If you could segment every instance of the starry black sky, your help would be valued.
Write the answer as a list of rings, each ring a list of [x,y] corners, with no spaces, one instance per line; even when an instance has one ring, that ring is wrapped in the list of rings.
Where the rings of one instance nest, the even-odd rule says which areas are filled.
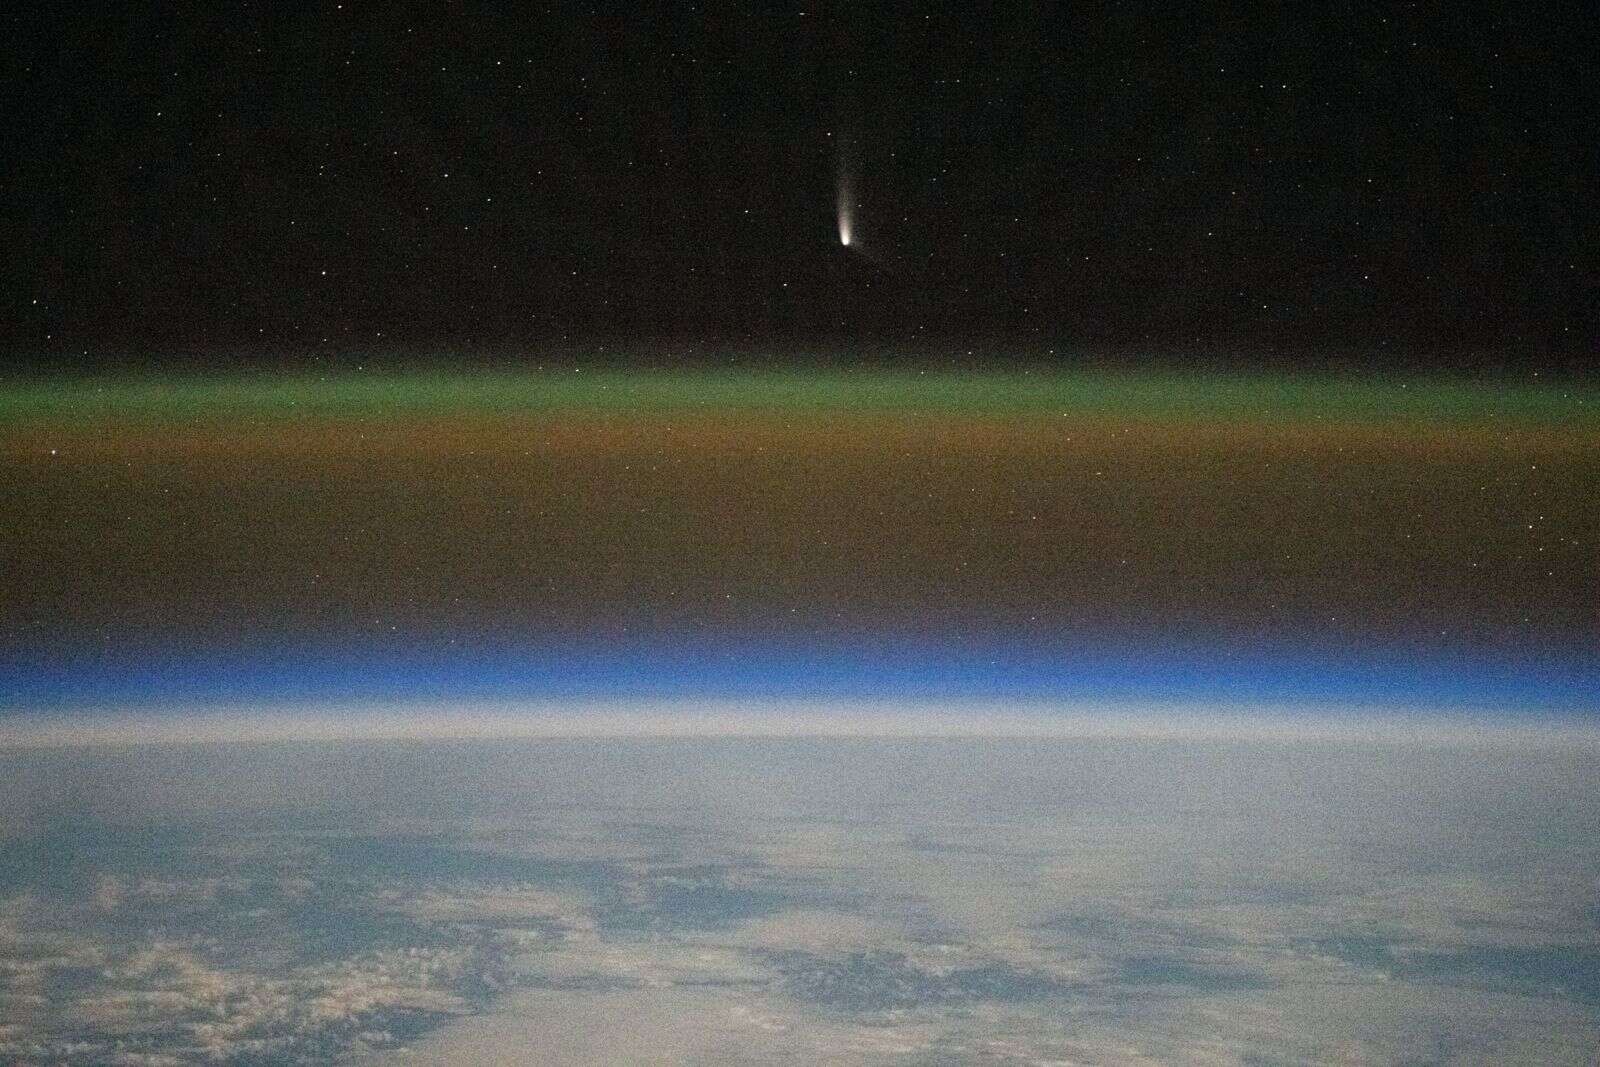
[[[1157,4],[1000,5],[964,13],[806,4],[774,12],[532,10],[516,5],[24,4],[3,15],[5,292],[0,338],[7,361],[60,367],[105,354],[497,350],[602,340],[903,345],[956,337],[1042,350],[1063,345],[1140,345],[1171,350],[1364,351],[1404,360],[1579,366],[1600,331],[1600,286],[1591,249],[1600,149],[1595,133],[1595,32],[1580,5],[1244,5],[1205,15]],[[857,192],[860,252],[838,246],[833,198],[842,158]]]

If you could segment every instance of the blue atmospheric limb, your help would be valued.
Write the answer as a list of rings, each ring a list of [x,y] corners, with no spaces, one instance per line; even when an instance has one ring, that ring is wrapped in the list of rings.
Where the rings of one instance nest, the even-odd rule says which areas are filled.
[[[119,659],[62,656],[0,661],[0,713],[80,707],[151,706],[241,701],[382,700],[739,698],[1011,701],[1032,703],[1110,701],[1348,707],[1381,710],[1465,709],[1539,717],[1553,713],[1600,718],[1600,663],[1578,658],[1536,663],[1442,653],[1426,658],[1373,649],[1317,656],[1290,649],[1227,649],[1169,645],[1116,646],[886,641],[847,647],[745,639],[717,643],[664,639],[619,645],[598,642],[504,646],[465,654],[447,647],[282,647],[268,654],[200,654],[179,650]]]

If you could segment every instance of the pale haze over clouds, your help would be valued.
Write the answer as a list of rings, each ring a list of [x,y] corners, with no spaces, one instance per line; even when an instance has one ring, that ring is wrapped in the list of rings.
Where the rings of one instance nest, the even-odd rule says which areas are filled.
[[[1549,744],[1578,739],[1600,742],[1600,727],[1584,715],[1515,716],[1455,708],[1398,709],[1357,704],[1295,706],[1167,700],[1025,701],[817,699],[711,700],[699,698],[456,702],[242,703],[137,710],[109,709],[38,710],[0,721],[0,747],[143,743],[560,738],[751,737],[1026,737],[1072,739],[1125,738],[1226,741],[1278,740],[1464,744]]]
[[[1406,1062],[1589,1063],[1600,1036],[1599,748],[1584,738],[1546,742],[1123,738],[737,738],[303,742],[26,749],[3,757],[0,868],[0,1058],[95,1064],[120,1047],[128,1062],[303,1062],[370,1055],[400,1063],[510,1062],[538,1049],[543,1062],[870,1063]]]

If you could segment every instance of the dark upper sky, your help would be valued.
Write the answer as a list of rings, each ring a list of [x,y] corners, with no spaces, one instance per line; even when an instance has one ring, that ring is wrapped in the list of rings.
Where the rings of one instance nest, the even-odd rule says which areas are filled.
[[[1600,162],[1594,83],[1600,46],[1581,5],[1272,5],[1223,16],[1156,4],[999,5],[993,13],[872,14],[865,5],[801,5],[778,15],[524,13],[520,5],[435,4],[415,14],[368,3],[98,5],[24,5],[3,15],[5,312],[0,325],[5,357],[62,364],[97,353],[479,349],[592,338],[899,343],[932,336],[1001,339],[1032,347],[1090,344],[1288,351],[1347,347],[1575,366],[1600,333],[1600,288],[1590,247]],[[857,192],[859,253],[838,246],[833,206],[841,157]]]

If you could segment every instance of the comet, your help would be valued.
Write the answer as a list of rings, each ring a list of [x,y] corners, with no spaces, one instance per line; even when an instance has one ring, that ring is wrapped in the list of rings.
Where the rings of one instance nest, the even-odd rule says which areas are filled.
[[[853,189],[848,170],[843,143],[839,147],[837,159],[836,212],[838,235],[841,246],[847,248],[851,246],[854,239],[854,218],[855,210]]]
[[[838,185],[837,206],[837,219],[839,242],[844,247],[848,247],[852,244],[853,232],[853,206],[849,182],[841,169]]]

